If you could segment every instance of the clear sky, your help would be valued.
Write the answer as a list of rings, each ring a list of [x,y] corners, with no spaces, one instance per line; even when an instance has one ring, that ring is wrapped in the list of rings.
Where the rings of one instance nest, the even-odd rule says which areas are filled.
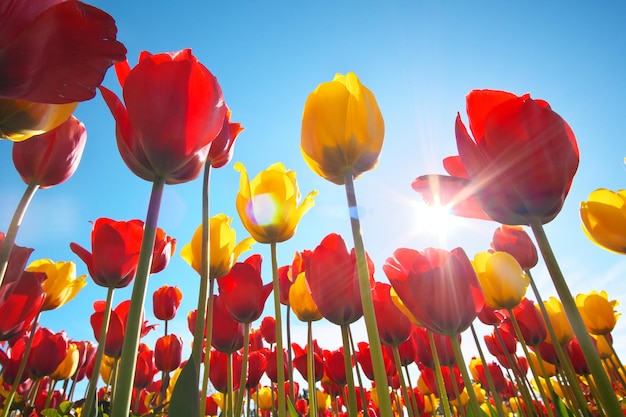
[[[605,2],[602,7],[586,2],[336,1],[146,1],[96,0],[89,2],[113,15],[118,24],[118,39],[126,45],[131,67],[143,49],[155,54],[189,48],[219,80],[234,121],[241,121],[246,129],[237,139],[233,162],[242,161],[251,177],[278,160],[297,173],[302,195],[318,189],[315,207],[304,216],[294,238],[278,246],[279,265],[290,263],[295,251],[315,248],[328,233],[337,232],[352,246],[344,189],[317,177],[305,164],[299,150],[302,110],[307,96],[319,83],[331,80],[336,73],[355,72],[375,94],[385,120],[386,134],[379,166],[355,182],[365,244],[376,266],[375,279],[388,282],[380,267],[396,248],[463,247],[470,256],[487,249],[497,224],[478,220],[446,219],[442,225],[417,206],[421,198],[409,186],[415,177],[429,173],[443,173],[442,158],[455,154],[454,121],[458,111],[465,117],[465,96],[471,89],[501,89],[546,100],[573,127],[581,151],[580,167],[561,214],[545,228],[573,294],[605,289],[611,298],[626,302],[626,259],[595,246],[582,234],[578,206],[596,188],[622,189],[626,187],[623,99],[625,91],[626,2]],[[87,126],[88,138],[82,162],[74,176],[64,184],[37,193],[25,217],[16,243],[36,249],[31,259],[75,260],[80,274],[88,273],[85,266],[68,248],[71,241],[90,249],[91,222],[102,216],[118,220],[145,219],[151,184],[134,176],[123,163],[115,145],[114,120],[100,95],[79,105],[75,115]],[[200,220],[201,179],[184,185],[166,186],[158,225],[178,240],[179,249],[189,241]],[[191,342],[185,315],[197,306],[198,276],[181,258],[178,249],[167,269],[150,278],[145,316],[152,324],[151,293],[163,284],[176,285],[184,292],[183,304],[171,329]],[[55,331],[66,330],[71,339],[94,339],[89,321],[93,302],[106,297],[106,290],[89,281],[84,290],[65,307],[42,315],[41,324]],[[232,217],[239,239],[247,237],[234,208],[239,176],[232,163],[211,173],[211,214],[224,213]],[[25,186],[13,168],[10,142],[0,143],[0,229],[5,231]],[[336,349],[342,344],[332,331],[322,329],[332,326],[323,320],[314,324],[314,332],[323,348]],[[557,294],[541,261],[533,274],[544,298]],[[264,256],[264,282],[271,281],[269,246],[257,244],[251,252]],[[626,327],[622,319],[613,334],[618,352],[626,353]],[[119,85],[111,69],[103,84],[119,93]],[[130,297],[131,287],[115,291],[114,305]],[[296,326],[294,341],[305,344],[305,326]],[[161,327],[147,342],[162,334]]]

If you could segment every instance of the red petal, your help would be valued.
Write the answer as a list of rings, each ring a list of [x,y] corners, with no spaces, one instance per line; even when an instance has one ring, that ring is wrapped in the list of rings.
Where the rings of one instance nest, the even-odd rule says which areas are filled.
[[[0,96],[46,103],[66,103],[89,100],[95,96],[95,88],[102,82],[105,72],[113,63],[124,59],[126,52],[125,46],[116,40],[116,28],[114,19],[103,11],[92,6],[76,1],[66,1],[50,7],[28,24],[2,47],[0,55]]]
[[[484,126],[489,112],[496,106],[505,101],[517,98],[517,96],[509,92],[494,90],[473,90],[467,95],[466,100],[467,112],[469,119],[470,129],[476,141],[480,142],[484,134]]]

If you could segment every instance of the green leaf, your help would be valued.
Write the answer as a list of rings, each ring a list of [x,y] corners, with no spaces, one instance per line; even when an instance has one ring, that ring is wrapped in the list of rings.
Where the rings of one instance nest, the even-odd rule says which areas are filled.
[[[174,387],[169,407],[168,417],[199,417],[200,411],[200,407],[198,391],[198,374],[193,356],[191,356],[183,368],[178,378]]]
[[[293,403],[292,404],[291,398],[287,397],[286,400],[287,400],[287,404],[288,410],[290,417],[298,417],[299,415],[296,410]]]
[[[54,409],[48,408],[50,409],[45,409],[41,411],[41,415],[45,417],[62,417],[62,413],[61,415],[56,409]]]
[[[553,392],[552,396],[552,400],[554,404],[554,406],[556,417],[575,417],[574,415],[567,407],[560,397]]]
[[[59,412],[63,415],[68,415],[72,408],[73,404],[73,402],[71,401],[65,401],[61,403],[58,408]]]

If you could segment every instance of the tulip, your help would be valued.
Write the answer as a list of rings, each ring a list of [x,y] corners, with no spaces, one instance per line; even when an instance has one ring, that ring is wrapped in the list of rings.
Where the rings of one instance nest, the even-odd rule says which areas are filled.
[[[56,380],[65,380],[71,378],[76,372],[78,368],[79,364],[80,355],[78,347],[75,343],[69,343],[67,351],[65,357],[62,361],[53,372],[49,375],[51,379]]]
[[[158,371],[154,362],[154,352],[148,348],[148,346],[144,344],[140,344],[139,351],[137,357],[137,361],[133,383],[134,388],[141,390],[148,387],[152,383],[154,376]]]
[[[453,177],[422,176],[413,183],[413,187],[428,201],[434,201],[435,193],[443,204],[474,197],[481,210],[465,211],[461,205],[456,214],[492,219],[500,223],[511,225],[524,225],[537,218],[543,225],[554,219],[561,209],[579,163],[579,153],[575,137],[569,125],[542,100],[531,99],[528,94],[519,97],[507,92],[491,90],[472,90],[467,97],[467,110],[472,138],[458,115],[456,121],[456,136],[459,156],[444,159],[444,167]],[[467,203],[468,207],[477,208],[474,204]]]
[[[267,411],[272,410],[274,405],[273,400],[275,396],[272,392],[270,387],[261,387],[255,395],[255,402],[260,410]]]
[[[435,365],[433,351],[432,351],[429,339],[429,330],[423,327],[414,327],[412,330],[412,337],[416,346],[416,362],[418,362],[429,368],[434,369]],[[456,358],[455,358],[451,340],[448,336],[432,333],[433,339],[440,366],[451,366],[456,364]],[[461,336],[459,334],[455,336],[460,343]]]
[[[498,228],[494,232],[491,244],[492,248],[496,251],[506,252],[512,255],[518,262],[522,268],[526,271],[534,267],[538,261],[538,255],[537,250],[530,237],[521,226],[515,226],[503,225]]]
[[[517,341],[515,338],[514,333],[509,330],[502,328],[497,328],[492,334],[484,336],[484,340],[488,350],[491,354],[497,357],[515,354],[517,347]]]
[[[355,354],[357,361],[366,377],[371,381],[375,381],[370,345],[366,342],[359,342],[357,345],[358,349]],[[384,365],[386,372],[387,379],[388,381],[394,377],[397,373],[397,369],[394,364],[392,357],[385,355],[383,355]],[[331,374],[327,375],[333,379]],[[336,382],[337,385],[343,385]],[[387,352],[383,350],[383,353]]]
[[[0,332],[0,341],[4,341],[9,340],[28,328],[33,320],[40,311],[45,301],[46,296],[42,287],[42,282],[45,278],[44,274],[27,272],[23,272],[22,277],[16,282],[3,285],[3,287],[11,286],[11,292],[9,296],[0,303]]]
[[[609,251],[622,254],[626,253],[626,190],[619,190],[615,192],[604,188],[600,188],[591,192],[587,201],[580,202],[580,214],[582,221],[582,228],[588,238],[597,245]]]
[[[2,305],[13,290],[17,281],[21,278],[26,267],[30,256],[34,249],[18,246],[10,238],[10,247],[6,248],[4,247],[8,242],[7,238],[3,232],[0,232],[0,248],[2,248],[2,252],[7,251],[4,278],[0,270],[0,305]]]
[[[345,242],[340,235],[332,233],[326,236],[310,255],[305,257],[305,275],[311,295],[321,314],[328,320],[337,325],[348,325],[362,317],[363,313],[361,301],[355,251],[348,252]],[[372,264],[368,269],[372,276],[374,268]],[[374,277],[370,276],[370,282]]]
[[[157,289],[153,294],[153,310],[154,314],[157,319],[166,321],[174,319],[174,318],[182,300],[182,291],[176,286],[171,286],[165,285]]]
[[[27,184],[35,183],[42,189],[54,186],[63,183],[73,175],[79,165],[86,142],[87,136],[85,127],[76,117],[71,117],[56,128],[45,133],[33,137],[27,141],[13,143],[12,154],[13,162],[23,181]]]
[[[527,359],[532,369],[540,372],[540,376],[545,379],[548,379],[553,376],[557,375],[557,370],[556,366],[544,360],[535,353],[530,351]]]
[[[506,387],[506,381],[501,367],[494,362],[487,364],[487,370],[481,360],[476,358],[474,358],[470,361],[469,368],[474,379],[480,382],[483,387],[489,387],[487,373],[488,371],[494,383],[494,388],[499,394]]]
[[[591,373],[590,367],[589,368],[577,339],[573,338],[568,342],[564,345],[565,351],[569,357],[575,372],[579,375],[587,375]],[[594,342],[596,340],[592,339]]]
[[[212,326],[211,325],[212,332],[211,345],[217,350],[223,353],[232,353],[242,348],[244,343],[244,325],[233,318],[227,308],[223,295],[218,295],[214,297],[213,315]]]
[[[551,323],[555,331],[557,338],[557,342],[562,345],[570,341],[574,336],[574,334],[567,316],[560,301],[556,297],[551,297],[547,300],[543,302],[545,306]],[[550,343],[555,343],[548,334],[545,340]]]
[[[96,284],[108,288],[122,288],[128,286],[135,276],[143,233],[144,225],[141,220],[117,221],[105,218],[99,218],[93,225],[91,236],[92,254],[76,243],[71,243],[69,248],[85,262],[90,275]]]
[[[164,179],[167,184],[184,183],[197,178],[202,171],[212,142],[218,135],[222,127],[226,111],[222,92],[216,78],[192,54],[189,48],[177,52],[152,55],[145,51],[140,54],[139,62],[132,70],[127,61],[116,64],[116,72],[123,91],[125,106],[113,92],[101,86],[100,90],[116,121],[116,137],[119,151],[125,163],[134,174],[147,181],[154,182],[158,178]]]
[[[261,274],[261,265],[262,259],[260,255],[252,255],[243,262],[239,262],[234,265],[228,274],[218,279],[219,292],[226,308],[234,319],[241,323],[245,323],[249,324],[258,319],[263,312],[265,302],[272,290],[272,283],[263,285]]]
[[[42,288],[46,296],[44,303],[40,310],[44,311],[52,310],[62,306],[75,297],[78,293],[86,284],[86,275],[76,277],[76,266],[74,262],[54,262],[48,259],[43,259],[32,262],[27,268],[27,271],[46,273],[46,278],[42,284]]]
[[[215,138],[211,145],[207,159],[207,162],[214,168],[220,168],[226,165],[232,159],[235,141],[239,133],[244,130],[241,123],[232,123],[230,120],[231,114],[230,110],[227,110],[219,135]]]
[[[130,300],[126,300],[121,303],[111,311],[110,321],[106,335],[105,346],[105,354],[110,357],[115,358],[119,358],[121,354],[123,340],[125,332],[128,313],[130,306]],[[90,322],[94,332],[94,336],[99,343],[103,343],[100,339],[100,331],[104,315],[105,301],[96,301],[93,306],[95,311],[90,318]],[[155,325],[148,326],[142,319],[141,336],[144,336],[154,329]]]
[[[267,376],[272,382],[277,383],[278,381],[278,377],[279,355],[275,346],[271,351],[267,350],[265,351],[267,360],[266,373]],[[283,349],[282,353],[283,375],[288,378],[289,375],[287,365],[287,352]],[[285,391],[288,392],[288,389]]]
[[[280,304],[284,305],[289,306],[289,294],[290,288],[298,274],[295,274],[292,270],[292,266],[288,265],[285,265],[278,268],[279,294]]]
[[[300,273],[293,284],[289,289],[289,305],[291,306],[292,310],[299,320],[305,322],[311,322],[319,320],[323,317],[316,305],[314,301],[306,281],[305,273]]]
[[[150,272],[152,274],[158,273],[165,269],[174,253],[176,248],[176,244],[177,240],[167,235],[163,229],[157,227],[153,251]]]
[[[513,315],[517,321],[523,338],[525,343],[530,346],[535,346],[544,341],[547,336],[547,329],[542,316],[534,302],[526,298],[524,298],[519,305],[512,310]],[[514,335],[515,331],[510,318],[509,318],[502,323],[502,326]]]
[[[39,327],[36,331],[33,340],[30,353],[28,357],[27,366],[29,373],[36,378],[42,378],[53,373],[65,358],[69,347],[69,341],[65,332],[55,333],[48,329]]]
[[[355,74],[350,72],[344,76],[337,73],[333,81],[320,84],[307,98],[302,118],[301,143],[301,151],[305,161],[316,174],[338,185],[345,184],[345,173],[351,173],[353,179],[376,167],[383,143],[384,133],[384,121],[373,93],[363,85]]]
[[[276,343],[276,322],[274,317],[270,316],[265,316],[261,322],[260,328],[260,332],[263,338],[267,343],[272,344]]]
[[[530,280],[514,257],[506,252],[479,252],[474,259],[473,266],[483,291],[485,298],[485,303],[490,307],[496,309],[511,309],[517,306],[525,296]]]
[[[463,387],[463,382],[458,366],[454,366],[452,367],[441,367],[441,371],[443,375],[445,392],[447,395],[448,399],[452,400],[457,397],[456,393],[462,391],[458,388]],[[435,378],[435,371],[420,364],[418,366],[421,372],[421,375],[429,391],[436,394],[441,397]]]
[[[3,18],[4,23],[0,30],[0,97],[27,100],[44,103],[66,103],[89,100],[95,96],[95,88],[101,83],[107,69],[115,62],[123,60],[127,50],[116,38],[117,30],[113,18],[102,10],[78,1],[66,1],[57,0],[33,3],[27,0],[12,1],[11,7],[5,8]]]
[[[264,374],[267,366],[267,359],[264,352],[260,350],[256,351],[249,352],[247,360],[248,361],[247,372],[246,385],[246,389],[250,389],[254,388],[258,386],[260,380]]]
[[[183,340],[180,336],[173,334],[169,334],[161,337],[157,339],[154,350],[154,362],[157,369],[163,372],[170,372],[176,370],[182,362]]]
[[[439,249],[428,248],[421,252],[410,249],[397,249],[392,257],[388,258],[383,266],[384,271],[396,292],[408,309],[423,326],[436,333],[453,336],[467,329],[483,307],[484,299],[477,277],[465,252],[459,247],[450,252]]]
[[[21,384],[27,380],[30,376],[27,369],[20,374],[18,371],[22,364],[28,341],[28,334],[24,334],[15,338],[10,345],[10,349],[4,350],[0,349],[0,364],[2,368],[1,378],[1,382],[11,385]],[[20,380],[16,380],[19,376]]]
[[[303,348],[296,343],[292,343],[293,353],[294,351],[293,364],[294,366],[299,372],[305,380],[308,380],[308,375],[307,356],[309,349],[308,345]],[[314,381],[320,381],[324,375],[324,371],[323,350],[317,345],[317,340],[313,339],[313,363]]]
[[[236,163],[233,168],[240,173],[240,185],[236,200],[236,208],[243,225],[253,238],[260,243],[274,243],[286,241],[294,235],[296,228],[302,217],[314,204],[314,197],[318,192],[312,191],[300,202],[301,196],[296,179],[296,171],[288,171],[282,163],[276,163],[260,173],[250,182],[244,164]]]
[[[585,324],[589,332],[594,335],[605,335],[609,333],[615,328],[617,318],[621,315],[614,311],[614,307],[620,304],[615,300],[609,301],[606,291],[591,291],[587,294],[578,294],[576,297],[576,303]]]
[[[372,289],[372,294],[377,324],[381,342],[382,344],[390,346],[398,346],[410,337],[412,328],[411,323],[407,317],[394,305],[390,295],[391,285],[377,282]]]
[[[236,244],[236,231],[230,226],[232,219],[224,214],[218,214],[210,218],[210,250],[209,273],[209,278],[219,278],[227,274],[242,253],[251,249],[254,239],[249,237]],[[202,226],[199,226],[194,233],[191,242],[186,245],[182,248],[180,253],[184,260],[199,274],[201,273],[202,245]]]
[[[334,351],[327,350],[323,350],[325,375],[336,385],[343,386],[347,384],[346,369],[344,365],[344,357],[343,348],[341,347]]]
[[[65,123],[70,117],[76,108],[78,104],[77,102],[62,104],[53,104],[0,98],[0,137],[18,143],[53,130]]]
[[[89,341],[76,341],[71,343],[76,345],[79,353],[78,368],[72,379],[77,382],[82,380],[85,376],[87,372],[87,368],[92,364],[96,354],[97,349],[96,345]]]

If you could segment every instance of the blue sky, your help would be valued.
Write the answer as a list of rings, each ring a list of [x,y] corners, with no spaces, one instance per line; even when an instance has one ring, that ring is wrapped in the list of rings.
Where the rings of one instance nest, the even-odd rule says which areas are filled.
[[[314,248],[330,232],[340,233],[352,247],[344,189],[317,177],[305,164],[299,150],[301,114],[306,97],[319,83],[331,80],[336,73],[355,72],[377,97],[387,128],[379,166],[356,181],[365,244],[376,266],[376,279],[386,282],[381,266],[396,248],[463,247],[470,257],[487,248],[497,224],[476,220],[447,219],[444,227],[433,228],[434,220],[417,207],[420,198],[409,186],[415,177],[429,173],[443,173],[442,158],[455,154],[454,120],[458,111],[465,117],[465,96],[471,89],[500,89],[544,99],[571,125],[577,137],[581,156],[580,166],[561,214],[545,228],[573,293],[607,290],[610,298],[626,302],[626,259],[604,251],[587,240],[580,227],[579,204],[596,188],[622,189],[626,184],[623,101],[626,84],[624,53],[626,4],[617,1],[600,7],[581,2],[430,2],[412,1],[310,2],[104,1],[89,2],[111,14],[117,21],[119,38],[126,46],[131,67],[142,50],[157,53],[189,48],[218,77],[234,120],[242,122],[246,130],[238,137],[233,161],[242,161],[251,177],[278,160],[297,173],[302,195],[318,189],[315,207],[302,220],[294,238],[278,247],[279,265],[290,263],[295,251]],[[31,259],[75,260],[80,274],[87,273],[85,265],[68,249],[71,241],[90,248],[91,222],[102,216],[118,220],[145,219],[151,185],[133,175],[123,163],[115,145],[114,121],[100,95],[79,105],[75,115],[85,123],[89,137],[80,167],[68,182],[36,194],[17,238],[17,244],[36,248]],[[189,241],[200,219],[201,179],[185,184],[166,187],[158,225],[178,240],[179,249]],[[106,291],[89,280],[87,287],[64,308],[43,314],[40,322],[56,331],[66,330],[73,339],[94,339],[89,322],[94,300],[104,299]],[[176,252],[168,268],[149,280],[148,301],[153,291],[164,284],[180,286],[185,296],[172,330],[192,341],[186,326],[186,313],[197,306],[198,276]],[[211,212],[230,215],[240,238],[248,237],[234,209],[239,176],[232,163],[211,173]],[[25,187],[12,166],[10,142],[0,143],[0,229],[6,230],[14,209]],[[544,299],[556,293],[541,262],[533,273]],[[269,246],[257,244],[249,254],[260,253],[264,259],[265,282],[271,281]],[[613,336],[619,353],[626,352],[626,325],[619,321]],[[103,84],[119,93],[119,86],[113,71],[109,71]],[[130,287],[115,292],[114,305],[130,297]],[[340,339],[327,338],[319,345],[332,350],[340,346]],[[323,321],[314,324],[314,332],[332,334],[322,328],[331,327]],[[297,328],[294,341],[304,344],[304,329]],[[146,319],[155,322],[148,302]]]

